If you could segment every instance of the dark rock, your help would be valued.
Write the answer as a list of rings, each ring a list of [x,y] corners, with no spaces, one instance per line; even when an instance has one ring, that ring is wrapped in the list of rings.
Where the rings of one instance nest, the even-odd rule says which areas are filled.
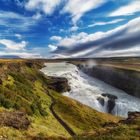
[[[128,112],[128,118],[124,120],[120,120],[119,123],[126,124],[134,124],[136,119],[139,118],[140,118],[140,112]]]
[[[25,63],[27,67],[32,68],[33,67],[33,63],[31,62],[27,62]]]
[[[30,124],[30,122],[26,116],[27,115],[23,112],[17,112],[3,111],[4,112],[0,112],[0,126],[4,126],[11,127],[18,129],[20,129],[27,130]]]
[[[66,78],[52,77],[52,81],[51,79],[49,83],[48,82],[48,87],[51,89],[55,90],[55,91],[63,93],[64,92],[70,91],[70,87],[68,83],[68,80]]]
[[[109,97],[107,98],[114,100],[119,98],[117,96],[106,93],[105,93],[103,94],[102,95],[102,96],[107,97]]]
[[[108,107],[107,105],[108,109],[108,113],[112,114],[112,110],[114,109],[115,105],[115,100],[111,100],[113,99],[109,100],[108,101]]]
[[[1,79],[0,80],[0,85],[2,85],[2,83],[3,83]]]
[[[105,103],[104,98],[100,97],[97,98],[97,99],[102,106],[104,106]]]
[[[128,112],[128,117],[125,119],[121,120],[117,123],[112,122],[108,122],[104,124],[103,123],[103,127],[114,127],[119,125],[120,124],[128,124],[126,125],[131,124],[129,125],[133,124],[131,125],[136,124],[137,124],[137,120],[135,123],[135,120],[140,119],[140,112]],[[135,128],[138,130],[140,129],[140,127],[137,127],[139,128]]]
[[[103,124],[103,127],[114,127],[118,125],[117,123],[111,122],[105,122],[107,123]]]
[[[108,103],[107,107],[108,109],[108,113],[112,114],[112,110],[114,109],[115,105],[115,100],[118,99],[117,96],[112,95],[107,93],[103,94],[102,95],[102,96],[107,97],[108,97]]]

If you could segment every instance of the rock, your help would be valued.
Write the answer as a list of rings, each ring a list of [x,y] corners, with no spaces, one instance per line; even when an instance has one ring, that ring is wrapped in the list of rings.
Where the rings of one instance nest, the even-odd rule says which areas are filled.
[[[106,93],[105,93],[103,94],[102,95],[102,96],[107,97],[109,97],[107,98],[114,100],[119,98],[117,96]]]
[[[117,96],[106,93],[105,94],[101,94],[103,95],[101,96],[108,97],[108,104],[107,109],[108,107],[108,113],[112,114],[112,110],[114,109],[115,105],[115,100],[118,99]]]
[[[0,112],[0,126],[4,126],[11,127],[18,129],[27,130],[30,124],[30,122],[26,116],[27,115],[23,112],[15,111],[17,112],[4,111],[2,112]]]
[[[97,99],[102,106],[104,106],[105,103],[104,98],[100,97],[97,98]]]
[[[126,124],[134,124],[136,119],[139,118],[140,118],[140,112],[128,112],[128,118],[124,120],[120,120],[119,123]]]
[[[70,87],[68,83],[68,80],[65,78],[52,77],[52,81],[51,79],[50,82],[49,81],[48,86],[49,88],[61,93],[65,92],[70,91]]]
[[[3,83],[1,79],[0,80],[0,85],[2,85],[2,83]]]
[[[117,123],[111,122],[105,122],[107,123],[103,124],[103,127],[114,127],[118,125]]]

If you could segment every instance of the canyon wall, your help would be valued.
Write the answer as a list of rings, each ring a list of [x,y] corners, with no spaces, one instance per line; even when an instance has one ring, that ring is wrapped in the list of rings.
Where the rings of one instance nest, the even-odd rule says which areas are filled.
[[[94,66],[89,68],[87,67],[81,67],[82,71],[89,75],[101,80],[115,87],[120,89],[133,96],[140,98],[140,72],[132,71],[133,70],[128,70],[117,68],[110,67],[106,66]]]

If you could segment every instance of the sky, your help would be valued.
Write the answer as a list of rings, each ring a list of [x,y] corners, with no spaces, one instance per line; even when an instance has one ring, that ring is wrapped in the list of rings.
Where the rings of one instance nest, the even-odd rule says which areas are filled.
[[[140,0],[0,0],[0,56],[8,55],[12,55],[17,56],[24,58],[84,58],[105,57],[140,56]]]

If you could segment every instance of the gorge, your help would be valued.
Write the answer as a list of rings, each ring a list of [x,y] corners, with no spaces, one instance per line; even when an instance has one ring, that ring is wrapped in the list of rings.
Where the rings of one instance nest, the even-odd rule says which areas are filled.
[[[108,84],[107,84],[102,81],[97,79],[90,76],[78,69],[78,67],[72,64],[64,62],[60,62],[56,63],[48,63],[44,66],[47,66],[41,70],[41,71],[49,76],[58,77],[63,77],[67,79],[71,89],[69,92],[64,92],[63,95],[67,96],[93,108],[101,112],[109,113],[117,116],[121,116],[126,117],[129,111],[140,111],[140,99],[136,97],[129,95],[125,92]]]

